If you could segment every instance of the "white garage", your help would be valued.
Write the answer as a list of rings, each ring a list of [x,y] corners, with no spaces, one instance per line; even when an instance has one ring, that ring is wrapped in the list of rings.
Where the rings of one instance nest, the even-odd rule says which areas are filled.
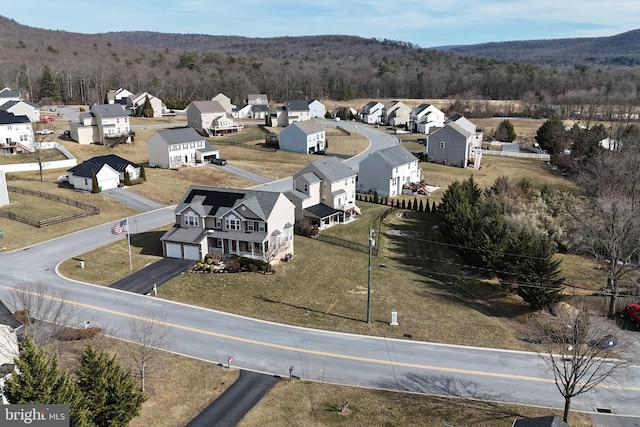
[[[166,243],[166,257],[173,258],[182,258],[182,246],[181,244],[171,243]]]
[[[200,250],[199,246],[189,245],[176,243],[172,243],[166,242],[166,257],[172,258],[176,258],[194,260],[201,260]]]

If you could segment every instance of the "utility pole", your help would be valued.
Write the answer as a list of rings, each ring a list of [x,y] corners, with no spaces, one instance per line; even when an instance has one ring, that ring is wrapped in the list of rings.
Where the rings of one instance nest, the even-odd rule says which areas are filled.
[[[371,282],[372,264],[371,259],[372,261],[372,249],[375,244],[375,241],[373,237],[374,231],[373,229],[370,229],[369,235],[368,246],[368,270],[367,293],[367,311],[366,313],[367,323],[370,323],[371,296]]]

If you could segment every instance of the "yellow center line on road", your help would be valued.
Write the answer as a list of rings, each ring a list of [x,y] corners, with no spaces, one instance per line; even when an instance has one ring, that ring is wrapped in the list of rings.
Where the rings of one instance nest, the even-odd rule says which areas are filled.
[[[313,350],[260,341],[201,329],[148,318],[141,316],[79,302],[71,301],[56,297],[37,294],[39,296],[89,309],[137,320],[147,321],[182,330],[229,340],[266,347],[289,351],[348,360],[400,367],[404,367],[436,371],[472,375],[538,382],[555,383],[553,379],[535,377],[520,375],[472,370],[428,365],[379,359]],[[598,385],[602,388],[640,391],[640,387],[627,387]],[[36,295],[36,293],[14,288],[7,289]]]

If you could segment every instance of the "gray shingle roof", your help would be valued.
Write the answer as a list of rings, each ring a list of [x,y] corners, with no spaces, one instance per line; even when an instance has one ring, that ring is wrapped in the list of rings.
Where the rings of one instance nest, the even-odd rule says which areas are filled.
[[[189,127],[181,128],[172,129],[168,130],[158,131],[154,134],[159,137],[168,145],[179,144],[204,140],[204,138],[199,134],[194,129]]]
[[[412,162],[416,161],[417,159],[414,155],[401,145],[397,145],[376,151],[372,156],[376,155],[382,158],[389,164],[393,166],[398,166],[406,164]]]
[[[91,107],[91,111],[96,117],[103,118],[108,118],[127,117],[128,113],[122,105],[118,104],[96,104]]]
[[[29,118],[25,115],[15,115],[12,113],[2,110],[0,110],[0,124],[7,124],[26,123],[30,123]]]
[[[6,325],[14,329],[20,326],[21,324],[13,315],[3,302],[0,299],[0,325]]]
[[[307,102],[303,100],[302,101],[298,100],[293,100],[289,101],[285,101],[284,103],[284,107],[285,107],[287,111],[309,111],[309,107]]]
[[[317,175],[325,178],[332,182],[348,178],[356,175],[356,172],[344,164],[337,157],[331,156],[326,156],[309,164],[293,177],[296,178],[304,173],[313,172]]]
[[[226,113],[226,111],[220,102],[212,100],[210,101],[194,101],[190,104],[195,108],[201,113]]]
[[[296,122],[288,126],[293,126],[298,128],[303,131],[307,135],[315,134],[321,132],[325,129],[321,125],[315,122],[307,120]]]
[[[20,94],[19,90],[14,90],[9,88],[5,88],[1,90],[0,91],[0,98],[20,98]]]

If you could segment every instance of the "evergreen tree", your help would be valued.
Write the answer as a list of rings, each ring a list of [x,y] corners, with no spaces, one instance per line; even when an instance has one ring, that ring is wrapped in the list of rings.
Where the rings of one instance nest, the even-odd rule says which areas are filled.
[[[424,206],[422,198],[421,200],[420,198],[419,209],[417,209],[421,212],[424,211]],[[428,206],[428,203],[427,204]]]
[[[402,201],[401,207],[403,208],[401,209],[404,209],[406,208],[406,202],[404,198]]]
[[[555,247],[548,237],[543,235],[537,235],[530,231],[522,230],[512,237],[508,250],[511,255],[505,261],[499,276],[501,281],[508,289],[513,289],[534,309],[544,309],[564,299],[563,289],[565,279],[561,276],[560,265],[560,260],[553,258]]]
[[[124,184],[125,186],[129,186],[131,185],[131,181],[129,172],[127,171],[125,171],[124,174]]]
[[[413,205],[412,208],[413,210],[417,210],[418,209],[418,205],[417,198],[414,197]]]
[[[39,81],[40,91],[40,98],[49,98],[53,100],[58,100],[61,98],[60,93],[60,89],[59,84],[55,77],[54,73],[48,65],[44,65],[42,73]]]
[[[554,115],[541,125],[536,134],[535,139],[541,148],[547,151],[551,154],[555,154],[562,153],[564,149],[568,148],[568,139],[566,130],[562,121],[558,116]]]
[[[72,426],[85,426],[90,425],[87,421],[88,412],[85,404],[84,397],[77,386],[66,373],[60,370],[57,358],[49,356],[45,350],[37,347],[34,340],[28,334],[21,344],[20,358],[16,359],[15,370],[5,383],[4,388],[4,394],[9,402],[13,404],[35,403],[40,404],[68,404],[70,408],[70,420]]]
[[[377,192],[378,191],[374,191],[373,196],[373,203],[379,203],[379,196]]]
[[[97,177],[95,173],[96,172],[92,172],[92,188],[91,193],[92,193],[96,194],[100,192],[100,189],[98,185]]]
[[[516,138],[516,134],[514,128],[512,124],[509,120],[505,119],[499,125],[497,129],[494,134],[494,138],[498,141],[507,142],[513,142]]]
[[[140,166],[140,177],[142,181],[146,181],[146,172],[144,166]]]
[[[154,116],[154,111],[148,96],[147,97],[146,95],[144,104],[142,110],[142,115],[145,117],[150,118]]]
[[[84,349],[80,359],[80,370],[78,374],[78,386],[84,394],[91,421],[95,425],[99,427],[126,426],[135,417],[139,414],[140,409],[146,398],[139,390],[137,385],[130,373],[124,370],[118,365],[115,356],[111,357],[103,350],[96,350],[89,344]]]

